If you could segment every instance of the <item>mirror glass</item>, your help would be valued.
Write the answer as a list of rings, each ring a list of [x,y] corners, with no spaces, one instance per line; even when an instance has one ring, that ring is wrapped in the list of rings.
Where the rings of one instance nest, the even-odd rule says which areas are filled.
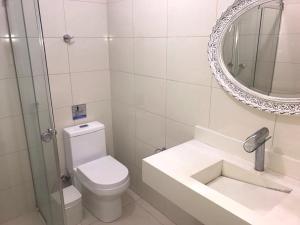
[[[222,52],[223,61],[227,69],[234,78],[240,83],[250,89],[263,94],[276,97],[300,98],[300,22],[299,18],[300,10],[300,0],[287,0],[285,1],[277,0],[261,4],[249,10],[236,19],[228,28],[223,39]]]

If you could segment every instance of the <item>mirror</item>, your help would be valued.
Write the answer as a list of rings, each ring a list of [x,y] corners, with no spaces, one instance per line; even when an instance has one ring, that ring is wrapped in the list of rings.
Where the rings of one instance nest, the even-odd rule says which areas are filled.
[[[223,13],[213,30],[209,44],[209,59],[212,70],[217,81],[225,90],[241,101],[251,106],[266,111],[283,114],[300,114],[300,23],[299,19],[300,7],[300,0],[252,0],[248,1],[238,0]]]

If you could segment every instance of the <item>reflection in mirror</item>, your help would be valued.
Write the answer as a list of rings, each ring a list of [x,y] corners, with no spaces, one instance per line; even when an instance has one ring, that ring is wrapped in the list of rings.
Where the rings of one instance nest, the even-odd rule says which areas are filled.
[[[299,8],[300,4],[291,3],[288,1],[285,8],[284,5],[285,1],[280,1],[276,0],[262,4],[244,13],[230,25],[223,39],[223,60],[227,69],[236,80],[248,88],[263,94],[278,97],[285,97],[300,98],[300,26],[297,20],[299,13],[292,9],[296,6]],[[299,29],[295,29],[297,25]]]

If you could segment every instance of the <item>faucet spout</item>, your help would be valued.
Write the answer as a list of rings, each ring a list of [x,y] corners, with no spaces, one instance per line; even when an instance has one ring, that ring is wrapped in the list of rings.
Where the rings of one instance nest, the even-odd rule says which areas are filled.
[[[245,151],[249,153],[251,153],[255,151],[255,170],[260,171],[264,171],[265,153],[265,144],[271,137],[269,136],[268,138],[269,132],[268,128],[264,127],[257,131],[253,134],[248,137],[245,141],[243,145]]]
[[[255,154],[255,170],[260,171],[260,172],[264,171],[265,154],[265,143],[261,145],[256,149]]]

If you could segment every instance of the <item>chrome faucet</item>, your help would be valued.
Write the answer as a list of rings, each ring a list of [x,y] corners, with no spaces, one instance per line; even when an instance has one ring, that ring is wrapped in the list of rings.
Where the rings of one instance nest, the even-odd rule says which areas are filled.
[[[262,128],[251,135],[246,139],[243,145],[244,150],[249,153],[251,153],[255,151],[255,170],[260,171],[264,171],[265,151],[265,143],[272,137],[270,136],[269,135],[269,129],[265,127]]]

